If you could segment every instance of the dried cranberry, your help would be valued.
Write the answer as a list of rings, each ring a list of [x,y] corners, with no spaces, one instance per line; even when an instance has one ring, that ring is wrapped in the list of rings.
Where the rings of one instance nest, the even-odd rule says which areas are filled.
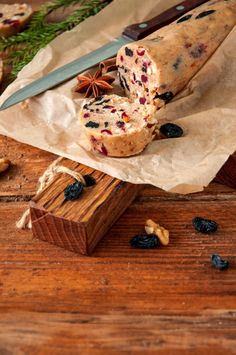
[[[10,25],[14,27],[18,27],[20,23],[20,21],[18,20],[13,20],[7,19],[2,22],[2,23],[6,25]]]
[[[112,109],[111,112],[112,113],[114,113],[118,111],[116,109]]]
[[[104,155],[107,156],[108,154],[108,152],[104,145],[102,145],[101,150],[99,152]]]
[[[156,125],[154,124],[148,123],[147,126],[147,128],[151,128]]]
[[[139,98],[139,100],[140,104],[144,105],[146,101],[146,98],[143,97]]]
[[[104,129],[100,131],[102,132],[100,133],[105,133],[109,135],[112,135],[112,132],[110,130]]]
[[[124,111],[121,116],[123,119],[126,118],[128,118],[128,116]]]
[[[90,117],[90,114],[89,113],[85,113],[83,117],[86,118]]]
[[[149,80],[148,79],[146,75],[141,75],[141,80],[144,84],[145,83]]]
[[[136,75],[137,74],[133,73],[133,78],[135,82],[136,80]]]
[[[124,61],[124,57],[121,55],[120,57],[120,61],[123,62]]]
[[[0,19],[3,15],[2,12],[1,14],[0,12]]]
[[[139,56],[143,56],[145,53],[145,49],[139,49],[141,50],[137,50],[138,57]]]
[[[126,56],[128,56],[132,57],[133,55],[133,51],[127,47],[125,47],[125,52]]]
[[[205,11],[196,16],[196,19],[199,19],[209,15],[215,12],[215,10],[207,10],[209,11]]]

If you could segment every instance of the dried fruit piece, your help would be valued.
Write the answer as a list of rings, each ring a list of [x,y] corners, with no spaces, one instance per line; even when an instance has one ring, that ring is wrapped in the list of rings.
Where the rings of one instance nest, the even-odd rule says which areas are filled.
[[[177,20],[177,23],[179,23],[189,20],[192,16],[192,14],[189,14],[185,16],[180,18],[181,19]]]
[[[130,240],[130,245],[135,248],[146,249],[154,248],[160,245],[160,244],[156,235],[154,234],[148,234],[150,235],[144,234],[140,234],[135,236]]]
[[[167,124],[163,124],[160,128],[160,133],[164,136],[168,138],[177,138],[182,136],[183,134],[183,129],[179,126],[175,124],[171,123],[165,123]]]
[[[85,175],[83,175],[83,177],[85,181],[86,185],[86,187],[90,187],[95,185],[96,183],[95,177],[94,179],[91,175],[87,174]]]
[[[95,122],[91,121],[90,121],[84,125],[89,128],[98,128],[99,126],[99,124]]]
[[[207,11],[201,12],[200,14],[196,16],[196,19],[199,19],[207,16],[215,12],[215,10],[209,10]]]
[[[64,191],[64,197],[66,201],[71,200],[73,200],[78,199],[78,198],[81,194],[83,191],[83,189],[84,187],[82,182],[76,181],[76,182],[67,186]]]
[[[132,57],[133,55],[133,51],[127,47],[125,47],[125,52],[126,56],[128,56]]]
[[[216,254],[213,254],[211,257],[211,261],[213,266],[221,270],[225,270],[228,269],[229,265],[229,262],[226,260],[222,260],[220,256]]]
[[[166,102],[171,100],[174,96],[175,95],[171,92],[165,92],[167,93],[160,94],[156,94],[154,98],[155,99],[160,99]]]
[[[218,227],[217,223],[214,221],[200,217],[195,217],[194,219],[193,217],[192,223],[195,229],[201,233],[206,234],[212,233],[216,231]]]
[[[1,158],[0,161],[0,173],[6,171],[9,167],[11,163],[10,160],[3,158]]]

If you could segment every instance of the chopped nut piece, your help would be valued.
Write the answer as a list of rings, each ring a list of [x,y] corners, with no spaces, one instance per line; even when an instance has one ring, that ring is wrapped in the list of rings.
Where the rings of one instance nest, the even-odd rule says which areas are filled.
[[[165,246],[169,244],[169,231],[164,228],[150,219],[146,221],[145,230],[147,234],[152,234],[152,233],[156,234],[161,244]]]
[[[10,160],[3,158],[1,158],[0,161],[0,173],[3,172],[8,169],[11,163]]]

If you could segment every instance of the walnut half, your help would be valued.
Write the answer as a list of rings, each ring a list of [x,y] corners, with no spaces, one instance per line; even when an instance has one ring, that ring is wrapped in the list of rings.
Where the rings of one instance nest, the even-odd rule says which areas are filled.
[[[147,234],[155,234],[158,238],[161,244],[165,246],[169,244],[169,231],[163,227],[156,223],[150,219],[146,221],[145,230]]]

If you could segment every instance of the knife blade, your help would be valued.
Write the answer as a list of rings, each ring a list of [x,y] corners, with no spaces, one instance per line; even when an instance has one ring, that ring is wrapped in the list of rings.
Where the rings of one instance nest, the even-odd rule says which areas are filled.
[[[87,54],[53,71],[39,79],[36,80],[17,91],[4,101],[0,108],[0,111],[4,110],[31,97],[35,96],[64,82],[87,70],[98,64],[98,63],[115,55],[122,46],[133,41],[142,39],[162,27],[167,25],[192,9],[208,1],[209,0],[187,0],[167,10],[161,14],[147,21],[126,27],[122,34],[122,36]]]

